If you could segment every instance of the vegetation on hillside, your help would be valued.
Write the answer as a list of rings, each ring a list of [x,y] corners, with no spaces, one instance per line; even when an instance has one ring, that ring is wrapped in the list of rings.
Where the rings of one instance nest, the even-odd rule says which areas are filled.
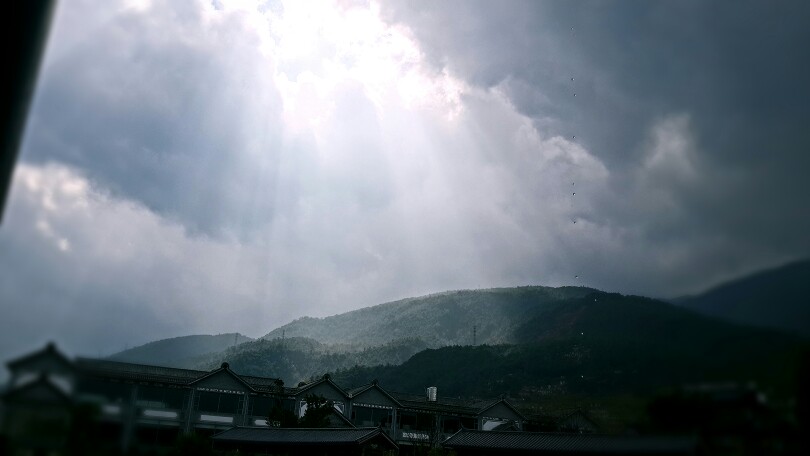
[[[800,339],[773,331],[746,328],[701,316],[665,303],[646,298],[603,293],[594,293],[585,297],[566,301],[527,320],[515,333],[521,344],[443,347],[420,352],[400,366],[355,367],[334,372],[334,380],[347,384],[362,384],[375,377],[389,389],[420,392],[425,386],[436,386],[446,394],[453,396],[489,396],[505,394],[519,399],[558,394],[610,395],[632,393],[651,393],[662,387],[687,383],[721,381],[756,382],[777,395],[789,395],[795,390],[799,355],[804,344]]]
[[[807,301],[810,294],[810,260],[804,260],[773,269],[756,273],[746,277],[722,284],[696,296],[679,298],[675,302],[689,309],[736,323],[779,329],[810,337],[810,306]]]
[[[557,288],[532,286],[528,287],[502,288],[452,291],[387,303],[325,318],[301,318],[274,330],[263,338],[268,339],[282,338],[283,333],[287,337],[304,337],[314,339],[326,344],[346,344],[370,346],[380,345],[393,340],[408,338],[419,338],[434,347],[473,344],[474,330],[476,342],[489,344],[514,343],[513,331],[526,317],[545,307],[561,301],[584,296],[596,290],[580,287],[563,287]]]
[[[302,318],[273,331],[261,339],[209,351],[212,342],[233,344],[231,335],[171,339],[150,344],[117,355],[114,359],[181,366],[209,370],[227,361],[238,374],[278,377],[290,386],[331,372],[336,383],[349,387],[366,384],[375,378],[388,390],[416,393],[428,386],[438,386],[440,395],[462,397],[508,396],[525,410],[588,407],[595,415],[602,414],[602,423],[643,419],[647,400],[669,387],[707,382],[757,383],[772,399],[798,399],[804,412],[807,394],[799,389],[799,375],[807,376],[807,366],[801,367],[802,353],[808,353],[808,340],[773,330],[752,328],[699,314],[685,307],[643,297],[606,293],[582,287],[519,287],[482,290],[453,291],[397,301],[325,318]],[[737,296],[741,288],[733,286],[711,296]],[[759,305],[780,307],[779,302]],[[195,351],[181,360],[177,356]],[[790,273],[787,282],[797,282]]]
[[[192,367],[191,358],[206,354],[220,352],[233,346],[254,340],[246,336],[236,333],[213,335],[194,335],[171,338],[152,342],[111,355],[109,359],[117,361],[157,365],[162,365],[172,367]]]
[[[401,364],[417,353],[429,347],[422,340],[413,338],[397,340],[373,347],[342,345],[327,345],[308,338],[295,337],[291,338],[269,340],[263,339],[243,344],[223,352],[199,357],[194,360],[193,367],[204,370],[214,369],[226,360],[233,370],[241,374],[273,377],[282,379],[285,383],[290,385],[319,376],[324,372],[355,366],[370,366],[382,364]]]

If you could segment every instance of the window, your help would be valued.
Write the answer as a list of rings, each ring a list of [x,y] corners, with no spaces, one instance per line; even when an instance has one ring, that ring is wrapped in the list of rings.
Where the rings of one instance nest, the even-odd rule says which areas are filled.
[[[188,392],[189,391],[177,388],[165,388],[149,386],[139,386],[137,393],[137,404],[143,407],[181,409],[184,407],[184,401]]]
[[[242,397],[239,395],[223,393],[207,392],[199,392],[199,401],[198,410],[204,412],[209,412],[233,414],[238,414],[240,408]]]
[[[358,406],[354,406],[352,414],[352,422],[357,426],[365,427],[382,425],[384,427],[390,426],[391,422],[392,413],[391,409],[384,409]]]

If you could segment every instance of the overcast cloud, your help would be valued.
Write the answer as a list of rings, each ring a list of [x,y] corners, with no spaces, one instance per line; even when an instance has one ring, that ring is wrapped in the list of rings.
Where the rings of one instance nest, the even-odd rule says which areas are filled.
[[[807,209],[810,90],[808,8],[804,2],[495,2],[323,2],[87,1],[60,1],[0,237],[0,356],[8,358],[55,337],[68,351],[96,355],[175,335],[237,331],[255,338],[301,315],[324,316],[400,298],[451,289],[522,285],[584,285],[611,291],[669,297],[699,291],[713,283],[810,254],[810,213]]]

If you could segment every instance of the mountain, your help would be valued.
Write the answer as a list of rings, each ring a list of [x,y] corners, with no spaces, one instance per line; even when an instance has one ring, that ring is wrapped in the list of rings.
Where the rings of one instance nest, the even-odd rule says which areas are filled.
[[[526,287],[452,291],[391,302],[324,318],[304,317],[274,330],[262,338],[269,339],[288,337],[301,337],[313,339],[326,344],[352,344],[368,346],[378,346],[394,340],[416,338],[434,347],[453,345],[471,345],[475,331],[476,343],[496,344],[516,342],[514,331],[523,321],[525,317],[545,307],[561,301],[584,296],[597,290],[581,287],[563,287],[557,288],[532,286]]]
[[[214,335],[191,335],[160,340],[152,342],[111,355],[109,359],[116,361],[147,364],[161,365],[173,367],[190,367],[190,358],[214,352],[221,352],[229,347],[253,340],[246,336],[236,333]]]
[[[406,361],[416,354],[428,348],[427,344],[419,339],[412,338],[395,340],[374,347],[342,344],[338,345],[324,344],[310,338],[294,337],[282,339],[261,339],[236,346],[222,352],[199,356],[186,362],[190,367],[205,370],[210,370],[220,366],[223,361],[227,361],[233,370],[241,374],[281,378],[288,386],[320,375],[325,372],[357,366],[366,366],[400,364]]]
[[[717,286],[699,295],[680,298],[674,301],[686,308],[736,323],[780,329],[810,337],[810,260],[804,260],[761,272]]]
[[[355,367],[332,372],[333,379],[340,384],[354,385],[367,383],[375,378],[388,389],[419,392],[429,385],[450,396],[491,396],[501,394],[524,400],[534,400],[551,395],[610,396],[625,394],[649,394],[660,388],[687,383],[736,381],[741,382],[755,381],[776,395],[789,396],[795,392],[800,353],[807,347],[799,338],[776,331],[741,326],[697,314],[669,303],[641,297],[596,292],[582,297],[569,299],[544,308],[515,329],[515,344],[445,347],[421,351],[400,366]]]
[[[776,331],[737,325],[760,323],[778,328],[806,328],[809,262],[801,262],[725,284],[699,296],[680,299],[676,305],[653,299],[606,293],[583,287],[524,287],[453,291],[400,300],[324,318],[301,318],[274,330],[255,342],[241,336],[233,347],[233,335],[195,336],[158,341],[112,356],[117,360],[210,369],[227,360],[237,372],[281,378],[290,385],[330,371],[346,385],[364,384],[376,377],[392,388],[416,391],[431,384],[457,395],[515,394],[528,396],[564,392],[580,394],[619,394],[685,382],[724,380],[757,381],[785,391],[794,379],[795,357],[807,341]]]

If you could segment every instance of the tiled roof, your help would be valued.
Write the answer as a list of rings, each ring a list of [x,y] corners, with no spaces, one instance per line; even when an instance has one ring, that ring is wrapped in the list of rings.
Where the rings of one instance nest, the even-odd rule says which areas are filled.
[[[428,401],[425,395],[395,392],[390,392],[390,395],[398,400],[414,403],[436,403],[450,406],[480,408],[491,402],[477,399],[467,399],[438,396],[436,402]]]
[[[276,382],[279,382],[276,378],[239,375],[242,379],[257,391],[265,393],[279,393],[293,395],[297,390],[297,388],[292,388],[283,386],[279,387]]]
[[[416,401],[400,400],[399,401],[403,408],[415,409],[427,411],[431,411],[443,413],[448,413],[472,415],[477,415],[479,408],[448,404],[443,402]]]
[[[257,427],[235,427],[212,436],[213,442],[226,442],[283,445],[358,445],[380,435],[390,441],[379,428],[279,428]]]
[[[42,349],[15,359],[6,362],[9,369],[13,370],[20,366],[30,362],[33,362],[41,358],[50,358],[62,364],[68,368],[72,368],[70,361],[57,349],[54,343],[50,342]]]
[[[374,385],[372,384],[367,384],[362,386],[345,390],[350,396],[354,396],[369,389]]]
[[[402,407],[441,412],[475,415],[502,401],[504,399],[489,400],[453,398],[439,396],[436,401],[428,401],[425,396],[403,393],[391,392],[391,396],[398,400]],[[509,405],[519,416],[521,413]]]
[[[502,403],[503,404],[517,414],[521,419],[525,419],[525,416],[513,406],[509,402],[503,398],[492,401],[493,402],[487,403],[480,407],[480,412],[484,412],[498,404]]]
[[[398,399],[386,390],[378,385],[375,379],[375,381],[369,384],[355,388],[346,390],[347,394],[351,397],[355,397],[363,393],[368,390],[375,388],[381,393],[392,401],[398,406],[402,406]]]
[[[299,394],[312,388],[323,383],[327,383],[336,389],[339,393],[345,397],[348,397],[348,393],[342,388],[331,380],[330,376],[328,374],[319,379],[305,384],[292,390],[293,394]]]
[[[44,388],[50,391],[56,399],[65,403],[70,403],[71,399],[68,392],[67,392],[49,380],[46,375],[40,375],[37,379],[17,388],[13,389],[10,388],[3,391],[0,395],[4,400],[13,400],[17,397],[24,397],[27,392],[39,388]]]
[[[696,439],[691,437],[623,436],[527,432],[506,432],[461,430],[442,444],[448,448],[468,448],[535,452],[544,451],[559,453],[638,454],[652,455],[691,454],[696,449]]]
[[[211,374],[219,369],[212,371],[206,371],[165,367],[86,358],[77,358],[76,363],[77,368],[82,372],[90,375],[112,379],[132,381],[141,381],[170,384],[184,386]],[[243,376],[233,373],[248,385],[257,391],[267,393],[280,391],[275,383],[277,379],[272,378],[249,376]],[[281,392],[290,394],[295,389],[283,388]]]
[[[185,385],[196,379],[208,374],[210,372],[148,365],[84,358],[76,358],[76,366],[83,372],[92,375],[124,380],[157,382],[181,385]]]
[[[244,375],[240,375],[241,378],[254,386],[263,387],[273,387],[277,388],[277,383],[278,379],[266,377],[260,377]]]

